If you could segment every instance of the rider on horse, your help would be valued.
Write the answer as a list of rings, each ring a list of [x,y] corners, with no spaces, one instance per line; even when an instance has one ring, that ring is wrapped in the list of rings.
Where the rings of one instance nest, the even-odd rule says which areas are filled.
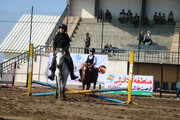
[[[92,75],[93,77],[94,69],[94,68],[97,63],[97,57],[93,54],[95,54],[95,50],[96,49],[92,48],[90,49],[90,53],[84,63],[84,65],[88,65],[90,69]],[[82,69],[80,69],[79,71],[81,78],[82,76]],[[81,79],[78,80],[81,81]]]
[[[71,79],[74,80],[78,78],[78,77],[74,75],[74,67],[73,62],[68,49],[69,49],[70,44],[70,40],[69,37],[66,32],[67,30],[67,26],[63,24],[59,26],[59,31],[55,36],[53,40],[53,57],[51,65],[51,67],[49,68],[51,72],[51,75],[48,76],[49,79],[54,80],[56,68],[56,49],[58,48],[62,48],[62,51],[65,57],[65,62],[67,65],[70,72]]]

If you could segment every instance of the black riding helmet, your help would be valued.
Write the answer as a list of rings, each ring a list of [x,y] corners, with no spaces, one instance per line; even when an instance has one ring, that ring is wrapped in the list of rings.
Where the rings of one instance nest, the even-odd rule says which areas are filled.
[[[95,53],[95,49],[93,48],[91,48],[90,51],[91,52]]]
[[[67,26],[65,24],[61,24],[59,27],[59,29],[62,28],[66,31],[65,32],[67,31]]]

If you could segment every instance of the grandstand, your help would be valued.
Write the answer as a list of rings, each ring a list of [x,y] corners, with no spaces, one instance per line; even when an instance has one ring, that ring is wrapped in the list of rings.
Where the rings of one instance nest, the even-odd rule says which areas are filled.
[[[138,49],[139,41],[137,40],[139,31],[139,28],[133,28],[135,27],[131,24],[123,24],[119,23],[119,21],[115,19],[113,19],[111,23],[104,23],[103,42],[103,47],[105,42],[106,43],[112,44],[112,46],[117,48],[120,49]],[[97,20],[92,18],[82,18],[80,22],[76,31],[73,36],[71,45],[75,47],[80,47],[84,46],[84,42],[85,34],[88,32],[90,35],[92,41],[91,42],[91,47],[98,48],[102,47],[101,46],[102,32],[102,23],[97,23]],[[146,32],[150,30],[152,35],[153,45],[151,46],[147,46],[141,45],[141,49],[148,50],[165,50],[170,51],[171,49],[175,26],[173,25],[153,25],[149,28],[143,28],[144,32]]]

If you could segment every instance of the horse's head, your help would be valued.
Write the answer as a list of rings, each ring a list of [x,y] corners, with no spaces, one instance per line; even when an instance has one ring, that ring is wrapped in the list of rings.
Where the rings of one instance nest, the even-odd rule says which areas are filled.
[[[57,49],[56,52],[56,56],[57,66],[61,65],[63,61],[63,57],[64,55],[62,51],[62,49]]]
[[[90,75],[90,69],[88,64],[84,65],[82,67],[82,79],[84,79]]]

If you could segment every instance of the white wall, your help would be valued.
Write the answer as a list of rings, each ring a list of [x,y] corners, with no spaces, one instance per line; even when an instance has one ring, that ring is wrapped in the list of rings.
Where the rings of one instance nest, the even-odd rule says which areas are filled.
[[[19,55],[20,54],[14,53],[4,53],[4,61],[6,61],[10,59]]]
[[[127,75],[127,68],[128,64],[127,66],[128,62],[126,61],[114,61],[110,60],[108,61],[107,70],[107,74],[112,74],[123,75]]]
[[[119,13],[123,10],[121,9],[124,9],[126,13],[128,10],[132,10],[130,11],[134,14],[133,15],[136,13],[138,13],[139,14],[141,10],[142,0],[99,0],[100,2],[100,6],[98,7],[103,9],[103,11],[106,11],[108,9],[111,13],[113,18],[117,18],[119,17]]]
[[[47,82],[48,70],[49,67],[48,66],[49,57],[45,57],[43,56],[40,63],[40,56],[38,56],[37,59],[37,61],[34,61],[33,64],[33,80],[38,80],[43,82]],[[15,82],[22,83],[26,83],[27,77],[27,63],[23,63],[25,64],[21,64],[20,66],[17,66],[15,74]],[[13,70],[9,71],[8,72],[3,74],[3,76],[0,80],[3,81],[12,81]]]
[[[4,60],[4,53],[0,53],[0,62],[1,64]]]
[[[95,6],[95,0],[70,0],[70,15],[73,16],[78,16],[84,18],[94,18]]]
[[[150,20],[154,19],[153,18],[154,13],[157,12],[159,13],[160,11],[162,16],[162,13],[165,13],[166,15],[166,20],[168,17],[168,15],[170,11],[173,11],[175,19],[176,20],[180,20],[180,0],[147,0],[146,7],[146,12]]]

